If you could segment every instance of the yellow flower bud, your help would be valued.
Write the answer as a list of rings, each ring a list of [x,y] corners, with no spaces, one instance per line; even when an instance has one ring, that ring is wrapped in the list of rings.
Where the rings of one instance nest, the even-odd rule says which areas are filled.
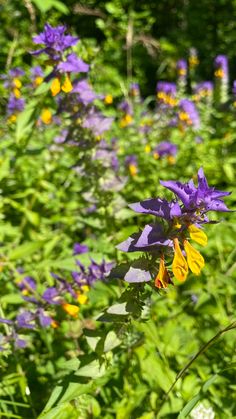
[[[175,238],[174,241],[174,252],[175,250],[174,257],[172,267],[173,272],[176,279],[180,281],[185,281],[187,277],[188,273],[188,265],[186,260],[182,253],[181,248],[180,250],[179,242],[177,238]]]
[[[52,121],[52,114],[50,110],[45,108],[45,110],[44,108],[41,114],[41,119],[43,123],[47,125],[51,123]]]
[[[63,309],[66,313],[75,318],[77,317],[79,311],[79,307],[71,304],[65,303],[63,303],[62,306]]]
[[[105,96],[104,101],[106,104],[112,104],[113,103],[113,99],[112,95],[109,94]]]
[[[188,230],[190,234],[190,238],[196,242],[203,246],[206,246],[207,244],[208,239],[207,236],[204,231],[200,229],[193,224],[188,227]]]
[[[204,258],[202,256],[186,239],[184,242],[184,247],[186,254],[187,258],[187,262],[191,271],[196,275],[199,275],[201,271],[205,264]]]
[[[52,93],[52,96],[56,96],[60,91],[61,90],[61,86],[59,78],[55,78],[52,83],[50,89]]]
[[[62,91],[65,91],[63,92],[68,93],[72,91],[73,87],[71,82],[68,76],[67,75],[62,86],[61,87]]]

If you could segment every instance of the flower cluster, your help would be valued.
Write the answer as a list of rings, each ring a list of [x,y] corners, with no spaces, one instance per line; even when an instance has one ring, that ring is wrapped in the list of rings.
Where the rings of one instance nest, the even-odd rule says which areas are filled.
[[[172,270],[175,278],[180,281],[185,281],[188,275],[189,269],[196,275],[199,275],[205,263],[203,257],[198,250],[195,249],[190,242],[191,239],[204,247],[207,243],[207,237],[203,229],[204,225],[211,222],[206,214],[211,211],[220,211],[225,212],[229,210],[221,198],[231,193],[217,190],[213,187],[209,187],[202,168],[198,170],[198,186],[196,187],[192,180],[186,183],[182,183],[178,181],[161,181],[160,183],[175,194],[175,199],[168,201],[166,199],[154,198],[139,202],[130,205],[130,208],[138,213],[151,214],[161,219],[160,223],[149,224],[144,227],[143,231],[136,233],[117,246],[118,249],[127,252],[144,251],[151,255],[151,260],[155,262],[156,258],[160,258],[160,263],[158,273],[152,262],[150,268],[150,272],[145,272],[143,281],[150,281],[153,277],[156,288],[165,288],[172,282],[171,275],[165,264],[165,257],[173,257]],[[137,278],[130,276],[128,282],[137,282]]]
[[[177,92],[176,85],[177,84],[168,82],[161,81],[157,83],[156,89],[158,102],[162,105],[168,106],[171,107],[175,106],[177,102],[176,99],[176,94]]]

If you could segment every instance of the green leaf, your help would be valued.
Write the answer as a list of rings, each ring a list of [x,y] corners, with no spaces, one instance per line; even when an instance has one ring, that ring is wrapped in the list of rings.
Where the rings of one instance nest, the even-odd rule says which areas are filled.
[[[18,246],[14,249],[8,253],[8,258],[11,260],[15,260],[19,259],[26,258],[30,255],[38,250],[43,247],[44,243],[44,241],[38,241],[36,242],[28,242]]]
[[[109,331],[105,339],[104,346],[104,352],[106,352],[110,351],[115,348],[121,344],[121,342],[118,338],[115,332],[113,331]]]

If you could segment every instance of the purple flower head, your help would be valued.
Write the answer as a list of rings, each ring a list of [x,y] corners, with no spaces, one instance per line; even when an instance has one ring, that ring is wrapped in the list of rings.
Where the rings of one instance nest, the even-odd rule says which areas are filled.
[[[124,100],[119,104],[118,108],[123,112],[126,114],[131,115],[133,115],[133,108],[131,103],[125,100]]]
[[[168,202],[167,200],[159,198],[152,198],[140,202],[134,203],[129,205],[130,208],[136,212],[141,213],[147,214],[151,214],[169,221],[175,217],[177,217],[181,216],[181,209],[177,201],[172,201]]]
[[[37,78],[38,77],[43,77],[44,75],[42,68],[39,66],[35,66],[31,68],[30,72],[33,79]]]
[[[205,82],[198,83],[195,88],[195,93],[204,96],[208,96],[212,94],[213,92],[213,87],[214,87],[212,82],[210,81],[203,81]]]
[[[16,316],[18,317],[16,318],[17,322],[17,326],[20,328],[34,329],[35,328],[35,324],[33,323],[35,318],[34,314],[29,311],[25,311]]]
[[[136,155],[128,155],[127,157],[126,155],[125,162],[127,166],[132,165],[137,166],[138,164]]]
[[[86,128],[92,131],[95,136],[99,136],[103,134],[105,131],[109,130],[111,125],[113,121],[113,118],[104,117],[104,116],[93,108],[90,110],[82,124],[83,128]]]
[[[66,57],[66,61],[60,62],[57,68],[59,71],[69,73],[85,73],[89,71],[89,65],[85,63],[82,59],[78,58],[76,54],[75,53],[71,53]]]
[[[226,76],[228,73],[228,59],[226,55],[219,55],[215,57],[214,64],[215,69],[222,69]]]
[[[154,151],[161,157],[168,156],[175,156],[177,153],[177,146],[174,144],[168,141],[161,141],[157,146]]]
[[[135,97],[140,95],[140,87],[138,83],[131,83],[130,86],[129,90],[132,97],[133,96]]]
[[[159,181],[162,185],[173,192],[179,200],[183,202],[184,208],[182,208],[182,212],[186,211],[189,212],[200,211],[203,215],[209,211],[216,211],[225,212],[230,211],[225,204],[220,198],[230,195],[230,192],[217,191],[214,187],[209,187],[204,172],[201,167],[198,172],[198,187],[195,186],[192,180],[186,183],[182,183],[177,181]]]
[[[15,349],[24,349],[27,345],[27,341],[24,339],[18,337],[18,335],[15,335],[15,338],[14,343]]]
[[[68,130],[67,129],[63,129],[59,135],[55,137],[54,142],[58,144],[61,144],[65,142],[67,138],[68,132]]]
[[[80,102],[86,106],[91,103],[96,99],[98,98],[98,95],[94,93],[94,92],[91,87],[87,81],[87,80],[84,79],[74,83],[73,90],[72,92],[78,94],[78,98]]]
[[[41,326],[42,327],[44,328],[51,325],[52,321],[52,318],[46,314],[44,310],[40,308],[37,313],[39,322]]]
[[[79,243],[75,243],[73,247],[73,254],[76,255],[81,254],[89,252],[87,251],[89,250],[87,246]]]
[[[20,290],[23,291],[28,291],[35,290],[36,288],[36,284],[35,280],[31,277],[29,276],[25,276],[27,277],[24,277],[22,281],[21,281],[17,284]]]
[[[21,98],[17,98],[13,95],[12,94],[9,98],[8,104],[7,107],[7,113],[10,115],[23,111],[25,106],[25,100]]]
[[[176,85],[175,83],[160,81],[157,84],[156,89],[157,93],[164,93],[170,96],[175,97],[176,95],[177,90]]]
[[[24,75],[25,73],[25,71],[18,67],[14,67],[16,68],[12,68],[9,72],[10,77],[13,78],[17,78]]]
[[[78,42],[78,38],[70,35],[65,35],[66,28],[63,24],[53,28],[50,24],[46,23],[44,29],[40,34],[33,37],[33,42],[36,44],[41,44],[45,46],[45,48],[38,50],[33,53],[34,55],[38,55],[42,53],[48,54],[51,58],[56,60],[60,58],[60,54],[64,52],[67,49],[73,46]]]
[[[186,123],[184,124],[189,125],[195,128],[199,128],[200,124],[200,121],[198,112],[194,103],[188,99],[182,99],[179,104],[180,109],[179,116],[180,121]]]
[[[163,247],[172,247],[172,240],[170,240],[164,232],[162,226],[157,224],[151,225],[147,224],[144,229],[144,230],[138,233],[135,233],[128,238],[128,239],[116,246],[119,250],[127,252],[144,251],[162,251]]]
[[[185,76],[186,78],[187,72],[187,66],[188,68],[187,61],[184,59],[179,59],[177,62],[176,66],[178,73],[179,76],[184,78]]]
[[[46,289],[43,294],[42,297],[48,304],[60,304],[60,298],[59,291],[54,287],[50,287]]]

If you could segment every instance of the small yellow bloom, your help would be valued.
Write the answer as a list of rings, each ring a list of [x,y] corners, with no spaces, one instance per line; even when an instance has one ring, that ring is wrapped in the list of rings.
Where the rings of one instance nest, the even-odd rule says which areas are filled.
[[[186,239],[184,242],[184,247],[186,254],[187,258],[187,262],[191,271],[196,275],[199,275],[201,271],[205,264],[204,258],[202,256]]]
[[[65,91],[63,92],[68,93],[72,91],[73,87],[71,82],[68,76],[67,75],[62,86],[61,87],[62,91]]]
[[[123,128],[131,124],[133,120],[132,116],[128,114],[127,114],[121,119],[120,123],[120,127]]]
[[[68,314],[73,317],[76,318],[79,312],[79,307],[75,305],[66,303],[63,303],[62,306],[63,310]]]
[[[52,319],[51,326],[51,327],[55,329],[59,327],[59,323],[57,321],[53,320]]]
[[[14,88],[13,91],[14,96],[18,99],[21,97],[21,93],[19,89],[18,88]]]
[[[167,288],[168,285],[171,281],[170,276],[167,269],[165,265],[164,259],[162,256],[160,260],[159,270],[157,275],[155,279],[155,286],[158,288]]]
[[[172,165],[175,164],[176,160],[174,156],[168,156],[167,159],[168,163]]]
[[[90,289],[88,285],[82,285],[81,288],[81,290],[85,293],[89,292],[89,288]]]
[[[17,116],[14,114],[13,114],[8,118],[8,122],[11,123],[12,123],[16,122]]]
[[[82,293],[78,293],[77,295],[77,299],[78,303],[82,305],[86,304],[88,300],[88,296]]]
[[[15,87],[19,89],[22,87],[22,83],[21,82],[18,78],[14,78],[13,81],[14,88]]]
[[[109,94],[105,96],[104,101],[106,104],[112,104],[113,102],[113,98],[111,94]]]
[[[56,96],[60,91],[61,90],[61,86],[59,78],[55,78],[52,82],[51,86],[50,87],[51,93],[52,91],[52,96]]]
[[[137,166],[133,164],[130,164],[129,167],[129,171],[131,176],[136,176],[138,171]]]
[[[188,72],[184,69],[178,69],[178,75],[181,76],[185,76],[187,73]]]
[[[153,155],[154,159],[157,160],[158,160],[160,156],[159,155],[157,152],[154,152]]]
[[[189,64],[191,68],[193,68],[199,64],[199,60],[198,60],[197,56],[193,56],[195,55],[189,57]]]
[[[43,77],[38,76],[38,77],[35,78],[34,82],[35,86],[37,86],[41,85],[43,81]]]
[[[203,246],[206,246],[207,244],[208,239],[207,236],[204,231],[200,229],[193,224],[188,227],[188,231],[190,232],[190,238],[196,242]]]
[[[181,248],[180,250],[179,242],[177,238],[175,238],[174,241],[174,252],[175,250],[174,257],[172,267],[173,272],[176,279],[180,281],[185,281],[187,277],[188,273],[188,265],[186,260],[182,253]]]
[[[215,71],[214,74],[217,78],[223,78],[225,74],[223,70],[224,69],[219,69]]]
[[[46,108],[42,111],[40,118],[41,117],[42,122],[47,125],[51,123],[52,121],[52,114],[50,110]]]
[[[145,153],[150,153],[151,149],[150,145],[148,144],[146,144],[145,147]]]

